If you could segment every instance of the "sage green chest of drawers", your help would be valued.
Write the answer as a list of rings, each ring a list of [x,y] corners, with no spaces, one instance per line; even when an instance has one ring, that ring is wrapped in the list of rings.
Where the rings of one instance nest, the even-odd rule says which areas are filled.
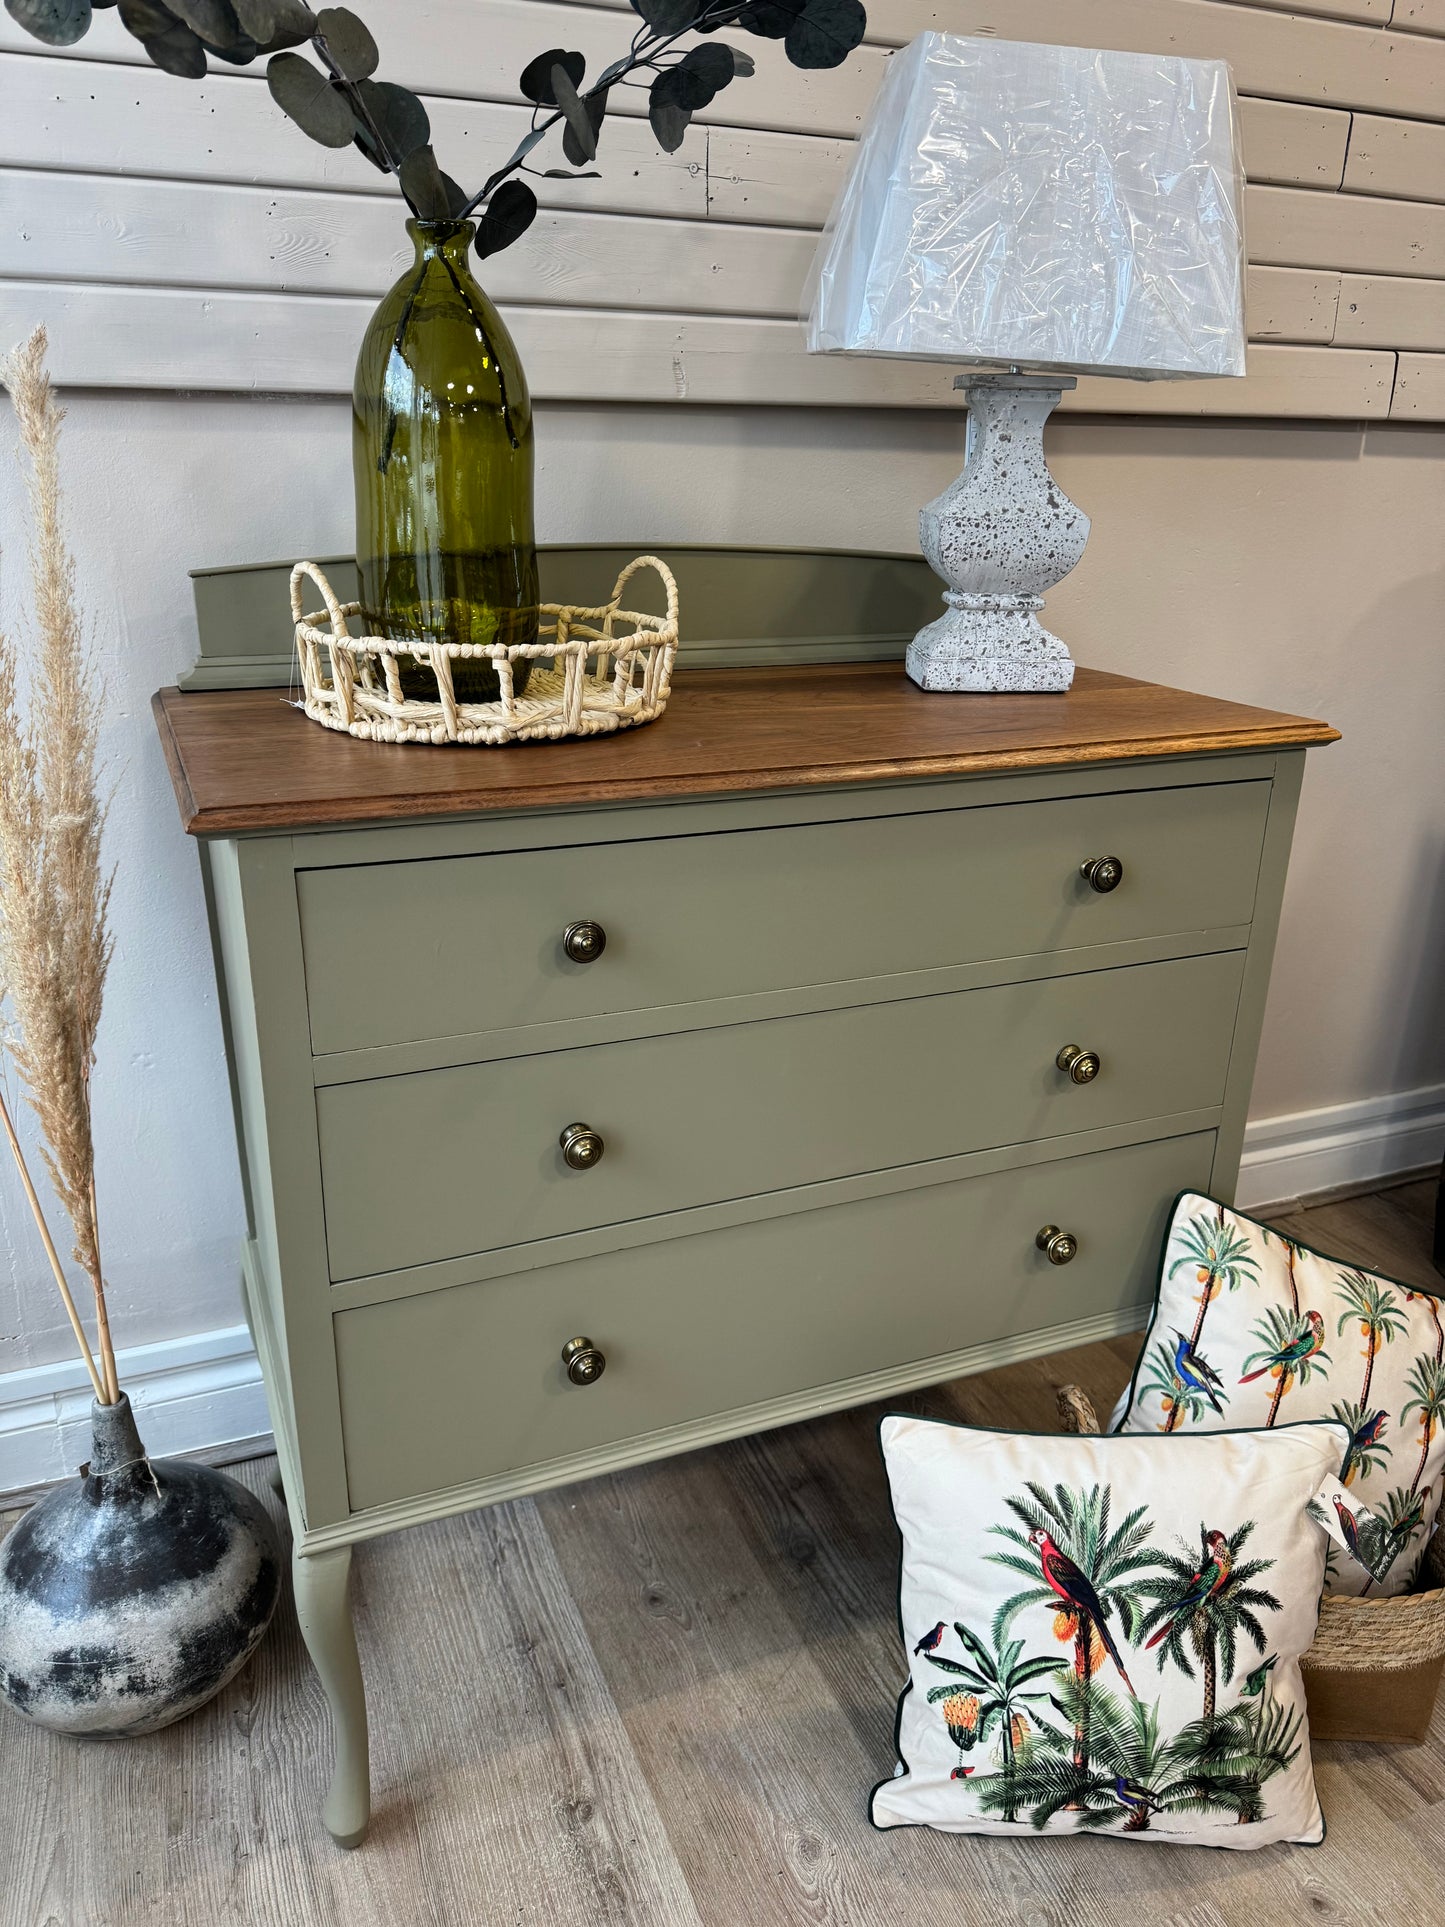
[[[187,828],[202,838],[252,1228],[244,1268],[295,1538],[297,1609],[332,1708],[338,1753],[324,1817],[338,1840],[360,1839],[368,1813],[365,1708],[345,1598],[351,1545],[370,1535],[1124,1329],[1140,1321],[1168,1203],[1181,1187],[1232,1191],[1305,746],[1332,737],[1324,726],[1082,671],[1069,697],[924,697],[889,666],[775,670],[762,702],[757,671],[683,674],[664,721],[631,737],[493,752],[381,748],[326,735],[264,691],[161,695],[156,709]]]

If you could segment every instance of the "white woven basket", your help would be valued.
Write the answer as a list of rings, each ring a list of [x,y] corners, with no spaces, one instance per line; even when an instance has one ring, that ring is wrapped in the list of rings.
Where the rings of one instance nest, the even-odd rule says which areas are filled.
[[[499,744],[605,733],[650,722],[665,710],[678,642],[678,594],[670,569],[654,556],[636,558],[620,573],[608,603],[599,607],[541,604],[538,641],[527,645],[435,645],[412,649],[375,636],[351,636],[347,620],[360,614],[358,603],[340,604],[321,570],[311,561],[297,563],[291,574],[290,593],[306,715],[323,725],[366,740],[431,744]],[[494,664],[501,687],[498,701],[459,702],[453,692],[452,661],[485,657]],[[661,616],[622,609],[621,596],[632,575],[646,566],[656,570],[666,589],[667,613]],[[437,685],[436,701],[403,696],[398,667],[399,654],[431,670]],[[325,611],[302,613],[302,581],[309,577],[323,597]],[[512,664],[526,658],[534,664],[523,695],[514,694]]]

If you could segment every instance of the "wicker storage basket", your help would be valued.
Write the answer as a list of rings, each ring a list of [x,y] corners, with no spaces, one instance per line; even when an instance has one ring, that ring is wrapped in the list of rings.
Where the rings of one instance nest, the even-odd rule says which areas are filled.
[[[362,739],[395,743],[489,745],[606,733],[654,721],[666,707],[678,641],[677,583],[663,561],[646,555],[631,562],[618,577],[608,604],[593,607],[541,604],[538,642],[525,645],[434,645],[413,650],[376,636],[352,636],[348,619],[359,615],[359,604],[340,604],[322,571],[312,562],[299,562],[291,574],[291,602],[305,714],[324,726]],[[468,658],[486,658],[496,669],[500,687],[498,701],[460,702],[454,694],[452,663]],[[644,567],[654,569],[664,584],[667,607],[663,616],[623,609],[620,599],[632,576]],[[400,654],[429,670],[437,685],[435,701],[404,696],[397,659]],[[308,576],[322,595],[325,612],[303,613],[302,583]],[[514,692],[513,664],[525,658],[533,664],[524,695]]]
[[[1396,1597],[1378,1598],[1326,1594],[1322,1601],[1315,1641],[1301,1662],[1313,1739],[1421,1743],[1427,1736],[1445,1658],[1445,1531],[1437,1531],[1428,1543],[1420,1574],[1420,1590]],[[1078,1386],[1061,1387],[1056,1402],[1065,1431],[1096,1435],[1100,1429],[1091,1401]]]

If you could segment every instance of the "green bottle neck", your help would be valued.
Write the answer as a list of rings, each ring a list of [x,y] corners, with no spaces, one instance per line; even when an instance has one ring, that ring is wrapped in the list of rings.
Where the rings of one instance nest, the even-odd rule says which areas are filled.
[[[412,217],[405,225],[416,250],[416,263],[421,264],[440,259],[447,260],[456,271],[470,274],[470,249],[476,230],[475,223],[469,220],[428,221]]]

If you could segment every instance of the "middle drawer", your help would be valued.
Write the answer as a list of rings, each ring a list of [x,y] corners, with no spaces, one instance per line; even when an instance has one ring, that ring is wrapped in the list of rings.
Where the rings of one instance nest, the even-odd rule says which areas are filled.
[[[320,1088],[316,1094],[330,1274],[339,1281],[820,1180],[1219,1105],[1222,1100],[1245,953],[1237,951],[890,1003],[884,1003]],[[570,1169],[558,1139],[574,1123],[600,1135],[605,1151],[593,1169]],[[1092,1082],[1076,1085],[1055,1061],[1068,1044],[1097,1054],[1101,1068]]]

